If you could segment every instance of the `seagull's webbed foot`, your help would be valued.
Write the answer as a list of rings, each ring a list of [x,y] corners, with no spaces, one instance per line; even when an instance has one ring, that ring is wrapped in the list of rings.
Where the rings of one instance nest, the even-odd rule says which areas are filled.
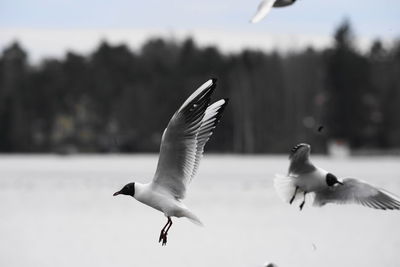
[[[166,233],[163,237],[162,242],[162,246],[165,246],[167,243],[167,235]]]
[[[302,202],[299,207],[301,212],[301,210],[302,210],[305,203],[306,197],[307,192],[304,191],[304,197]]]
[[[298,190],[298,186],[296,186],[295,191],[289,203],[292,204],[296,196]]]
[[[164,246],[165,246],[167,242],[167,233],[163,231],[162,231],[159,238],[159,243],[163,244],[161,245]]]

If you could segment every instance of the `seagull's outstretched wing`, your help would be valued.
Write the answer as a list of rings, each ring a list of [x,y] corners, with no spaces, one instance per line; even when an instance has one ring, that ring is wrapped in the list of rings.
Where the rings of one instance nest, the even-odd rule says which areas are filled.
[[[296,175],[307,173],[314,171],[316,168],[311,162],[309,159],[311,148],[312,147],[308,144],[304,143],[300,143],[293,147],[289,156],[290,161],[289,170],[289,174]]]
[[[361,204],[365,206],[377,209],[382,209],[384,210],[389,209],[391,210],[396,209],[400,209],[400,198],[382,189],[377,188],[365,182],[355,179],[351,178],[347,178],[343,180],[343,185],[337,185],[332,188],[328,188],[322,191],[315,193],[314,205],[321,206],[327,203],[336,203],[341,204],[354,203]]]
[[[220,118],[227,101],[222,99],[209,106],[210,98],[213,91],[216,85],[216,80],[212,79],[205,83],[190,96],[173,116],[163,134],[160,149],[159,159],[157,169],[153,181],[154,186],[159,186],[168,191],[175,197],[179,199],[183,198],[185,194],[187,184],[195,174],[198,168],[205,144],[210,137]]]
[[[221,99],[211,105],[207,108],[200,127],[198,133],[196,137],[197,143],[196,149],[196,153],[194,165],[191,176],[192,179],[196,175],[201,159],[203,155],[205,145],[213,133],[213,131],[216,127],[219,122],[223,112],[228,102],[228,99]]]
[[[262,20],[270,11],[276,0],[263,0],[259,5],[256,13],[253,17],[250,22],[252,23],[256,23]]]

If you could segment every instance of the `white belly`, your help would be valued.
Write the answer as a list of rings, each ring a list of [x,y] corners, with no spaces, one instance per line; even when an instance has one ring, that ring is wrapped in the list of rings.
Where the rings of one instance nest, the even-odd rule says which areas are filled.
[[[322,169],[318,168],[316,170],[310,173],[306,174],[299,175],[295,180],[296,180],[295,184],[303,191],[308,192],[313,192],[318,191],[326,187],[327,186],[326,181],[326,175],[328,172]]]
[[[136,191],[135,192],[135,199],[153,208],[162,212],[167,216],[181,217],[184,216],[186,208],[183,203],[176,199],[171,195],[161,191],[154,190],[149,183],[145,185],[140,185],[140,187],[135,187]]]

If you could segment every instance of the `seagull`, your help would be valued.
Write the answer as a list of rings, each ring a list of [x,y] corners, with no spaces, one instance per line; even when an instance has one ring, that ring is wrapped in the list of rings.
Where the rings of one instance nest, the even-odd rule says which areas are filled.
[[[297,0],[263,0],[259,5],[256,13],[253,17],[250,22],[252,23],[256,23],[262,20],[270,11],[272,7],[284,7],[290,5],[291,5]]]
[[[292,204],[297,196],[303,194],[303,200],[299,206],[301,211],[305,203],[307,193],[314,193],[314,199],[313,204],[316,206],[322,206],[328,203],[347,204],[351,203],[360,204],[372,208],[384,210],[388,209],[393,210],[400,210],[400,198],[390,193],[383,189],[378,188],[366,182],[353,178],[347,178],[340,180],[333,174],[325,170],[314,165],[309,159],[311,148],[309,144],[301,143],[292,148],[291,153],[289,157],[290,163],[288,175],[276,175],[274,181],[274,185],[277,192],[283,200]]]
[[[198,217],[187,208],[181,201],[185,196],[187,186],[194,177],[199,167],[200,161],[203,155],[204,147],[219,122],[223,112],[228,102],[228,99],[222,99],[210,105],[211,96],[216,86],[216,79],[210,79],[198,88],[182,105],[175,113],[172,117],[163,133],[161,141],[159,158],[157,168],[152,181],[148,183],[144,184],[132,182],[126,185],[119,191],[113,194],[114,196],[119,195],[126,195],[131,196],[140,202],[162,212],[167,218],[167,222],[161,231],[158,242],[162,242],[162,246],[166,245],[168,232],[172,225],[172,221],[171,217],[184,217],[201,226],[202,224]]]
[[[270,262],[266,262],[265,264],[264,262],[264,267],[279,267],[274,263]]]

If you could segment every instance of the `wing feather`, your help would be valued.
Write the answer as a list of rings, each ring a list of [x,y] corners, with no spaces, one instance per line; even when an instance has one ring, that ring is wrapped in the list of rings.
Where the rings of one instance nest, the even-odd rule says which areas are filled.
[[[262,20],[270,11],[276,0],[263,0],[259,5],[256,13],[251,20],[251,23],[256,23]]]
[[[221,113],[226,103],[226,100],[221,100],[209,106],[211,96],[216,86],[216,79],[211,79],[204,84],[191,95],[183,104],[173,116],[163,134],[160,149],[160,154],[156,172],[154,176],[153,183],[155,186],[159,186],[166,190],[178,199],[184,198],[186,186],[196,173],[205,144],[211,135],[213,130],[218,122]]]
[[[196,149],[194,166],[191,175],[191,180],[195,176],[199,167],[200,161],[203,155],[205,145],[213,133],[213,131],[216,127],[219,122],[223,112],[228,102],[228,99],[221,99],[208,107],[203,118],[201,126],[196,137],[197,143]]]
[[[309,173],[316,170],[316,168],[312,163],[309,158],[310,156],[311,146],[308,144],[304,143],[300,143],[293,147],[289,156],[290,162],[288,173],[297,175],[300,174]]]
[[[343,179],[343,185],[337,185],[332,188],[328,188],[324,190],[315,193],[314,204],[320,206],[329,203],[345,204],[350,203],[355,203],[363,205],[372,208],[385,210],[388,209],[400,209],[400,198],[382,189],[377,188],[365,182],[355,179],[351,178]]]

